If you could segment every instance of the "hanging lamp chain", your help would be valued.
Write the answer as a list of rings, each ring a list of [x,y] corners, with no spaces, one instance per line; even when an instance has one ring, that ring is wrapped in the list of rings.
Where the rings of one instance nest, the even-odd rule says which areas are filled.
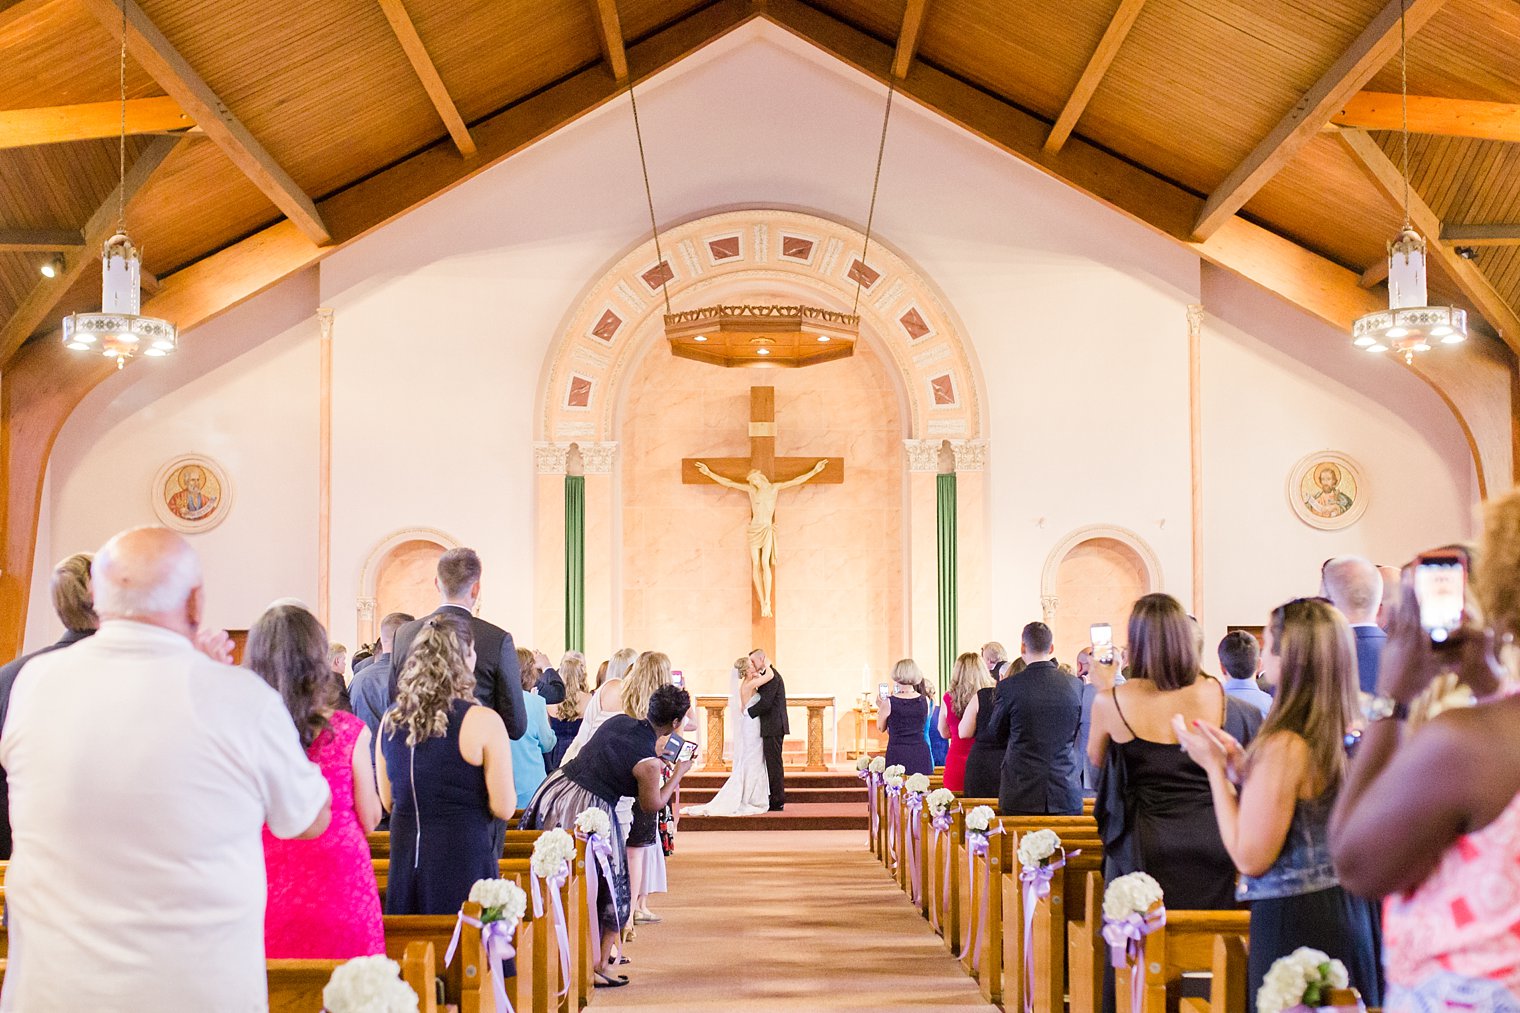
[[[118,148],[119,174],[118,201],[118,232],[122,234],[126,233],[125,208],[126,195],[125,186],[125,156],[127,121],[126,63],[127,59],[127,19],[126,0],[122,0],[121,11],[122,16],[121,23],[119,66],[120,114],[120,128]]]
[[[1405,22],[1405,0],[1400,0],[1400,42],[1401,72],[1401,127],[1402,149],[1402,173],[1404,185],[1403,208],[1405,229],[1410,228],[1409,208],[1410,204],[1409,137],[1407,107],[1407,40]]]
[[[668,274],[664,269],[665,263],[661,249],[652,197],[652,193],[633,82],[631,75],[628,84],[628,92],[631,104],[639,157],[656,256],[656,270],[660,272],[662,294],[667,315],[671,312],[671,305],[668,289]]]
[[[872,189],[865,229],[861,259],[862,265],[868,265],[869,248],[884,156],[885,146],[895,92],[896,76],[890,76],[888,84],[888,90],[873,179]],[[852,313],[858,315],[859,302],[863,287],[861,279],[857,275],[856,282],[856,290]]]

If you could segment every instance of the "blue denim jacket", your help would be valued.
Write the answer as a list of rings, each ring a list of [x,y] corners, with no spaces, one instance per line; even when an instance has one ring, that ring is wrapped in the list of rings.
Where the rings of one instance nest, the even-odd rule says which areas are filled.
[[[1331,860],[1328,842],[1328,821],[1337,793],[1325,792],[1319,799],[1297,802],[1283,847],[1275,863],[1261,876],[1240,876],[1236,899],[1247,901],[1294,896],[1311,893],[1337,885],[1338,881]]]

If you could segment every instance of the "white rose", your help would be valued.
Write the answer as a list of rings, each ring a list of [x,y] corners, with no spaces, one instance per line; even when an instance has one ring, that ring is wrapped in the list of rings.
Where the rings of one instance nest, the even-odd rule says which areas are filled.
[[[555,828],[544,833],[535,842],[530,864],[533,873],[541,878],[547,878],[557,873],[566,862],[573,861],[576,849],[574,839],[563,829]]]
[[[905,766],[899,764],[886,767],[883,772],[885,777],[889,779],[896,777],[900,779],[904,777],[906,773]]]
[[[904,780],[903,776],[900,774],[887,773],[884,777],[884,782],[888,787],[900,788],[903,786]]]
[[[1041,829],[1023,835],[1020,839],[1018,854],[1021,865],[1025,867],[1037,866],[1053,855],[1060,846],[1060,839],[1054,831],[1047,829]]]
[[[502,879],[482,880],[473,883],[468,899],[481,905],[483,922],[503,921],[515,926],[524,917],[527,907],[527,894],[513,881]]]
[[[987,806],[981,805],[974,808],[966,815],[965,824],[967,829],[975,832],[984,833],[989,829],[996,816],[994,810]]]
[[[1160,885],[1154,878],[1143,872],[1136,872],[1119,877],[1105,886],[1103,908],[1105,917],[1111,920],[1120,920],[1134,913],[1145,914],[1157,903],[1164,899]]]
[[[880,774],[884,773],[886,764],[884,757],[879,756],[871,758],[868,769],[873,773]]]
[[[942,815],[955,801],[955,795],[950,789],[940,788],[929,793],[926,798],[926,803],[932,815],[937,816]]]
[[[924,793],[928,791],[930,786],[930,778],[926,775],[919,772],[907,777],[905,783],[905,790],[909,792],[918,793]]]
[[[610,837],[611,831],[611,819],[601,808],[591,807],[578,814],[575,824],[577,830],[589,836],[594,835],[599,836],[605,839]]]
[[[350,960],[336,967],[322,993],[323,1006],[330,1013],[416,1013],[419,1007],[418,995],[400,978],[400,967],[395,961],[383,956],[366,956]]]
[[[862,754],[857,758],[856,765],[857,772],[866,771],[874,761],[868,754]]]

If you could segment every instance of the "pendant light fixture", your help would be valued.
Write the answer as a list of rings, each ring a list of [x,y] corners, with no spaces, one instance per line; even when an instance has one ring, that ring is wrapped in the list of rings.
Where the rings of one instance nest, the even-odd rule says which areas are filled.
[[[139,353],[154,357],[165,356],[177,348],[177,327],[168,321],[141,315],[141,256],[127,235],[125,217],[126,185],[126,60],[127,16],[123,2],[119,62],[121,129],[118,141],[119,180],[117,232],[105,242],[102,254],[102,307],[99,313],[73,313],[63,320],[63,344],[71,350],[97,353],[116,360],[118,370]]]
[[[1436,344],[1457,344],[1467,339],[1466,311],[1457,307],[1427,305],[1426,241],[1410,224],[1407,94],[1407,46],[1403,7],[1401,1],[1400,36],[1402,127],[1401,133],[1404,223],[1398,235],[1389,245],[1389,269],[1388,276],[1389,308],[1364,315],[1356,320],[1353,327],[1353,345],[1376,354],[1391,350],[1402,355],[1408,365],[1416,354],[1428,351]]]

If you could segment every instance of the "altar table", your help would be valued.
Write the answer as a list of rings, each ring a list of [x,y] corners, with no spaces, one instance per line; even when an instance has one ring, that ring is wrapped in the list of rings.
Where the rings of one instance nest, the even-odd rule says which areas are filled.
[[[825,771],[829,769],[824,757],[824,712],[835,705],[835,697],[806,697],[788,696],[787,708],[805,708],[807,712],[806,754],[805,771]],[[704,771],[724,771],[730,768],[723,758],[726,725],[725,717],[729,696],[698,696],[697,704],[706,711],[706,738]]]

